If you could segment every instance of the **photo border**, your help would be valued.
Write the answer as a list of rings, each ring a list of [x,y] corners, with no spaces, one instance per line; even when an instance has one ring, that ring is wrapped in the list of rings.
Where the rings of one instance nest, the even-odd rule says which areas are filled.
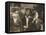
[[[6,1],[8,2],[5,2],[5,32],[8,33],[27,33],[25,32],[10,32],[10,3],[18,3],[29,4],[43,4],[44,6],[43,18],[44,25],[43,26],[43,31],[26,31],[29,32],[44,32],[45,30],[45,3],[38,3],[26,2],[16,2],[12,1],[14,2],[10,1]]]

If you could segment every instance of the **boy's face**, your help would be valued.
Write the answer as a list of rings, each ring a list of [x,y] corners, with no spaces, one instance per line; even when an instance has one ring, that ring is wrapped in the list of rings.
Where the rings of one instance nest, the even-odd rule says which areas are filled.
[[[14,17],[18,18],[19,14],[18,15],[19,11],[15,11],[12,15]]]
[[[24,15],[25,13],[25,9],[21,9],[21,11]]]
[[[26,15],[29,15],[30,11],[31,10],[27,10],[26,13]]]

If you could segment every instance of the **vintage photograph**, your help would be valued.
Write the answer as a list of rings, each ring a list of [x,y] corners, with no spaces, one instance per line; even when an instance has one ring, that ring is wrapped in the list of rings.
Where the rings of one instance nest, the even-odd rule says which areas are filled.
[[[10,3],[10,32],[30,32],[39,31],[43,31],[44,29],[44,25],[45,21],[44,23],[45,19],[44,21],[45,14],[44,16],[45,13],[44,10],[44,4],[34,4],[30,3],[32,4],[26,3]]]

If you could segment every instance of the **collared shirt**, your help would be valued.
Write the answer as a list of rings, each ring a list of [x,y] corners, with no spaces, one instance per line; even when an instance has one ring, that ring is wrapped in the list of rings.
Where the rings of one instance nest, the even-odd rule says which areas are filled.
[[[31,16],[27,16],[29,17],[25,16],[26,20],[26,26],[24,26],[24,28],[28,28],[28,26],[29,18],[33,18]]]

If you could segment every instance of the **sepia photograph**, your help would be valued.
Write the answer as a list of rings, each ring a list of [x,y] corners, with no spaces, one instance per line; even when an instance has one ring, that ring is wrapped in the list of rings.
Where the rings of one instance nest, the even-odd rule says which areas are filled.
[[[17,3],[10,3],[9,6],[10,11],[9,9],[10,14],[9,12],[10,16],[9,14],[10,18],[10,20],[9,18],[10,22],[9,26],[10,24],[9,28],[9,32],[37,32],[44,31],[45,22],[44,17],[45,19],[45,14],[44,16],[45,12],[44,9],[45,11],[44,6],[44,4],[42,3],[28,3],[24,2],[26,3],[20,2],[22,3],[17,2],[19,3],[15,2]]]

